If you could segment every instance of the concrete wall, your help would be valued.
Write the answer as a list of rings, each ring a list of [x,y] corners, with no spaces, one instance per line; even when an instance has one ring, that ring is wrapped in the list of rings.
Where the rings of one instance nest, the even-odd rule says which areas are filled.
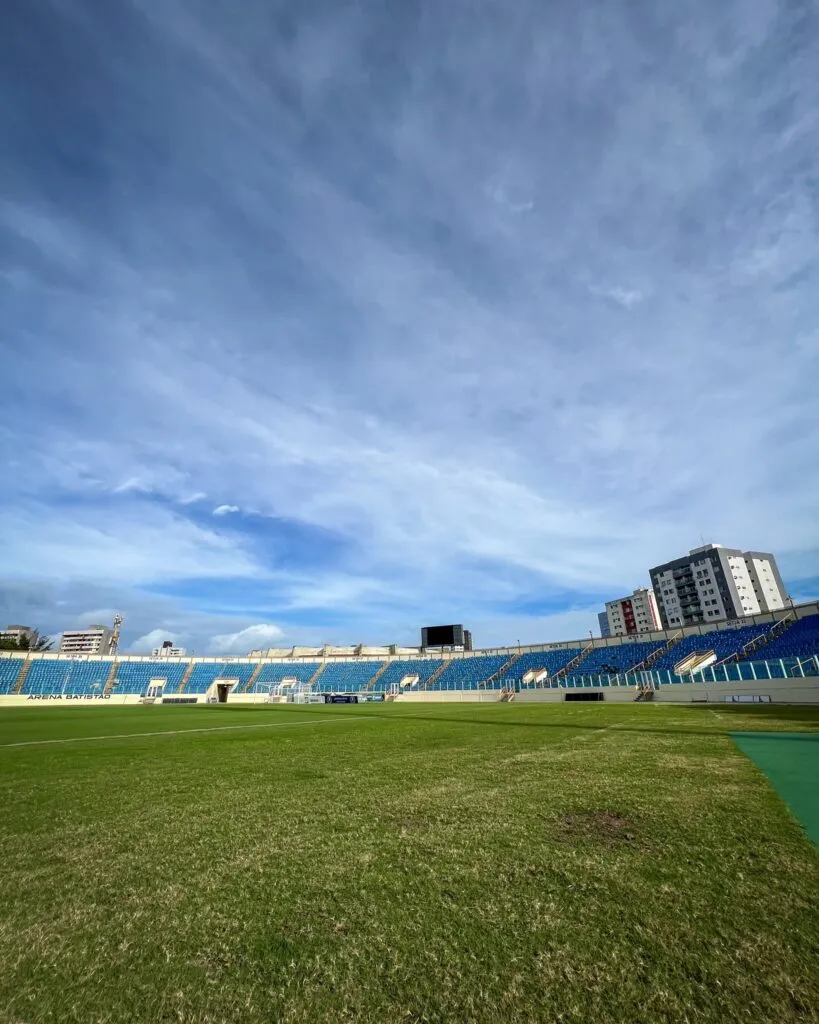
[[[788,704],[819,705],[819,678],[790,679],[728,683],[707,683],[663,685],[654,696],[657,703],[686,703],[701,701],[716,705],[724,703],[724,697],[730,695],[764,695],[770,697],[771,703]],[[7,707],[52,707],[56,706],[85,707],[136,706],[140,704],[139,695],[83,696],[60,695],[44,698],[22,695],[0,695],[0,709]],[[524,690],[514,696],[515,703],[563,703],[566,693],[589,692],[602,692],[606,703],[632,703],[636,693],[633,687],[622,687],[543,689]],[[396,697],[395,701],[419,703],[491,703],[500,701],[501,690],[475,691],[457,691],[407,692]],[[237,694],[228,696],[228,704],[265,704],[267,694]],[[205,703],[204,695],[197,695],[199,704]]]
[[[450,691],[409,691],[396,696],[394,701],[401,702],[438,703],[445,702],[484,703],[499,702],[501,695],[501,690],[487,690],[483,691],[465,690],[454,690]]]
[[[819,705],[819,679],[814,678],[790,679],[727,683],[708,683],[663,685],[655,694],[655,703],[687,703],[703,701],[714,704],[722,704],[726,696],[770,695],[770,703]],[[514,702],[563,702],[565,693],[580,692],[577,688],[525,690],[515,695]],[[632,702],[636,694],[635,689],[630,687],[604,687],[600,688],[589,688],[584,692],[603,692],[605,702]]]
[[[586,690],[576,688],[554,689],[536,689],[522,691],[514,695],[514,703],[564,703],[565,693],[592,692],[603,692],[605,702],[609,703],[618,702],[633,702],[636,692],[632,687],[610,687],[597,690],[591,687]]]
[[[139,695],[114,695],[108,696],[92,695],[56,695],[50,696],[24,695],[0,695],[0,708],[13,706],[42,707],[67,706],[72,707],[104,707],[130,705],[137,705],[141,702]]]

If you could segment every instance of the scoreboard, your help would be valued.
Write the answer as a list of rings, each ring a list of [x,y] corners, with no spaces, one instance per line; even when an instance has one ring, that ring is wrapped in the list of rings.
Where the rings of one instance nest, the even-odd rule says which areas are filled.
[[[463,624],[444,625],[423,627],[421,631],[421,647],[426,648],[434,648],[453,647],[472,650],[472,640],[470,631],[464,629]]]

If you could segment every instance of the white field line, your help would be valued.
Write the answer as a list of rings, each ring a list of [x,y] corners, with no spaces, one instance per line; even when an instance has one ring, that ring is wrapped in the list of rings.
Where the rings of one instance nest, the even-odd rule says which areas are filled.
[[[202,733],[280,728],[333,723],[352,720],[367,720],[374,716],[359,715],[355,716],[347,715],[336,718],[329,716],[294,722],[273,722],[257,724],[242,724],[208,727],[197,727],[186,729],[162,730],[123,734],[110,734],[95,736],[73,737],[50,739],[22,741],[0,744],[0,749],[41,745],[49,745],[119,739],[141,738],[161,736],[180,735],[190,733]]]
[[[203,733],[280,728],[333,723],[348,721],[388,721],[396,719],[427,719],[428,715],[423,712],[410,712],[398,714],[341,715],[338,717],[328,714],[294,722],[273,722],[254,724],[243,724],[170,730],[160,730],[132,733],[22,741],[0,744],[0,749],[6,749],[33,746],[89,742],[120,739],[143,738],[161,736],[182,735],[190,733]],[[500,702],[475,703],[475,707],[498,707]],[[618,726],[610,726],[599,731],[605,731]],[[466,706],[467,702],[463,702],[460,706]]]

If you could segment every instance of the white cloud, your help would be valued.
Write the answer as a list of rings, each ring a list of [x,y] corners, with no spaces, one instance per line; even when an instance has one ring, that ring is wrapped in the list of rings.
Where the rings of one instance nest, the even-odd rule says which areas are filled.
[[[629,309],[643,301],[644,297],[643,293],[638,290],[632,290],[619,287],[612,287],[603,293],[619,304]]]
[[[112,489],[114,494],[120,494],[134,491],[139,492],[149,492],[150,488],[138,477],[130,477]]]
[[[249,626],[234,633],[212,636],[209,642],[209,650],[214,653],[229,654],[246,654],[253,650],[278,645],[285,634],[279,627],[271,624],[257,624]]]
[[[179,635],[162,628],[156,628],[132,642],[127,650],[131,653],[149,653],[158,647],[161,647],[164,640],[171,640],[175,646],[179,645],[180,639]]]
[[[118,612],[113,608],[107,607],[97,608],[90,611],[84,611],[75,616],[73,628],[82,628],[86,626],[95,624],[112,625],[114,617]]]
[[[286,81],[275,90],[235,34],[189,5],[139,0],[151,32],[186,59],[162,63],[155,89],[182,98],[171,122],[150,128],[174,134],[173,174],[157,170],[143,193],[130,153],[105,149],[106,171],[130,199],[96,221],[86,207],[4,204],[0,218],[14,244],[4,276],[28,298],[3,307],[9,335],[20,343],[6,378],[26,399],[26,410],[4,407],[3,451],[27,456],[5,474],[14,509],[4,526],[4,559],[12,575],[162,585],[184,578],[276,578],[271,610],[344,609],[357,630],[366,613],[378,629],[408,628],[423,609],[464,604],[488,630],[515,628],[495,606],[575,591],[615,592],[644,580],[647,567],[693,547],[700,532],[732,545],[771,549],[806,566],[815,547],[819,441],[813,392],[819,354],[809,337],[819,313],[811,275],[818,239],[809,184],[792,170],[812,159],[808,130],[819,104],[810,53],[795,43],[787,64],[749,91],[743,61],[770,38],[772,1],[673,12],[649,74],[633,27],[616,4],[601,15],[579,6],[525,4],[526,33],[499,18],[497,4],[447,6],[443,21],[423,18],[401,43],[407,80],[377,88],[361,12],[299,17],[294,43],[273,43],[270,63]],[[145,71],[117,60],[118,41],[100,23],[95,73],[146,117]],[[250,509],[268,519],[271,546],[228,538],[197,525],[197,502],[219,493],[237,502],[211,509],[217,518]],[[322,160],[305,159],[299,105],[319,115],[339,95],[353,122],[319,138]],[[341,550],[326,565],[304,541],[277,537],[282,520],[295,532],[326,531]],[[77,282],[56,284],[40,263],[69,269]],[[271,289],[271,239],[286,287]],[[241,618],[195,634],[233,636]],[[283,90],[299,102],[278,105]],[[442,93],[442,79],[462,86]]]
[[[264,570],[252,560],[237,541],[215,534],[156,505],[140,505],[110,513],[95,507],[66,511],[30,504],[5,517],[0,545],[0,563],[8,577],[66,580],[76,579],[123,582],[130,585],[188,578],[262,576]]]

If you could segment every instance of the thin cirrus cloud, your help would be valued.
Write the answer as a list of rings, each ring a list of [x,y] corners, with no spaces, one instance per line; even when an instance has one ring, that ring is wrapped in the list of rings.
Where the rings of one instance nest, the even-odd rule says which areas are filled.
[[[599,600],[646,581],[646,568],[708,539],[778,552],[795,592],[815,594],[819,440],[812,382],[818,374],[817,202],[810,175],[819,131],[818,15],[759,0],[667,10],[519,2],[512,18],[500,4],[303,4],[282,32],[279,6],[252,0],[236,18],[198,0],[118,0],[98,10],[51,0],[35,6],[12,0],[15,37],[0,32],[0,58],[16,100],[0,112],[5,149],[0,227],[0,342],[5,352],[0,409],[7,490],[0,528],[10,608],[26,579],[38,587],[37,614],[54,625],[92,605],[82,595],[105,586],[120,594],[132,641],[168,623],[200,650],[267,621],[299,639],[399,640],[436,615],[480,622],[486,641],[553,639],[552,630],[592,628]],[[71,607],[49,602],[53,587],[69,587]],[[233,504],[205,504],[215,494],[230,494]]]

